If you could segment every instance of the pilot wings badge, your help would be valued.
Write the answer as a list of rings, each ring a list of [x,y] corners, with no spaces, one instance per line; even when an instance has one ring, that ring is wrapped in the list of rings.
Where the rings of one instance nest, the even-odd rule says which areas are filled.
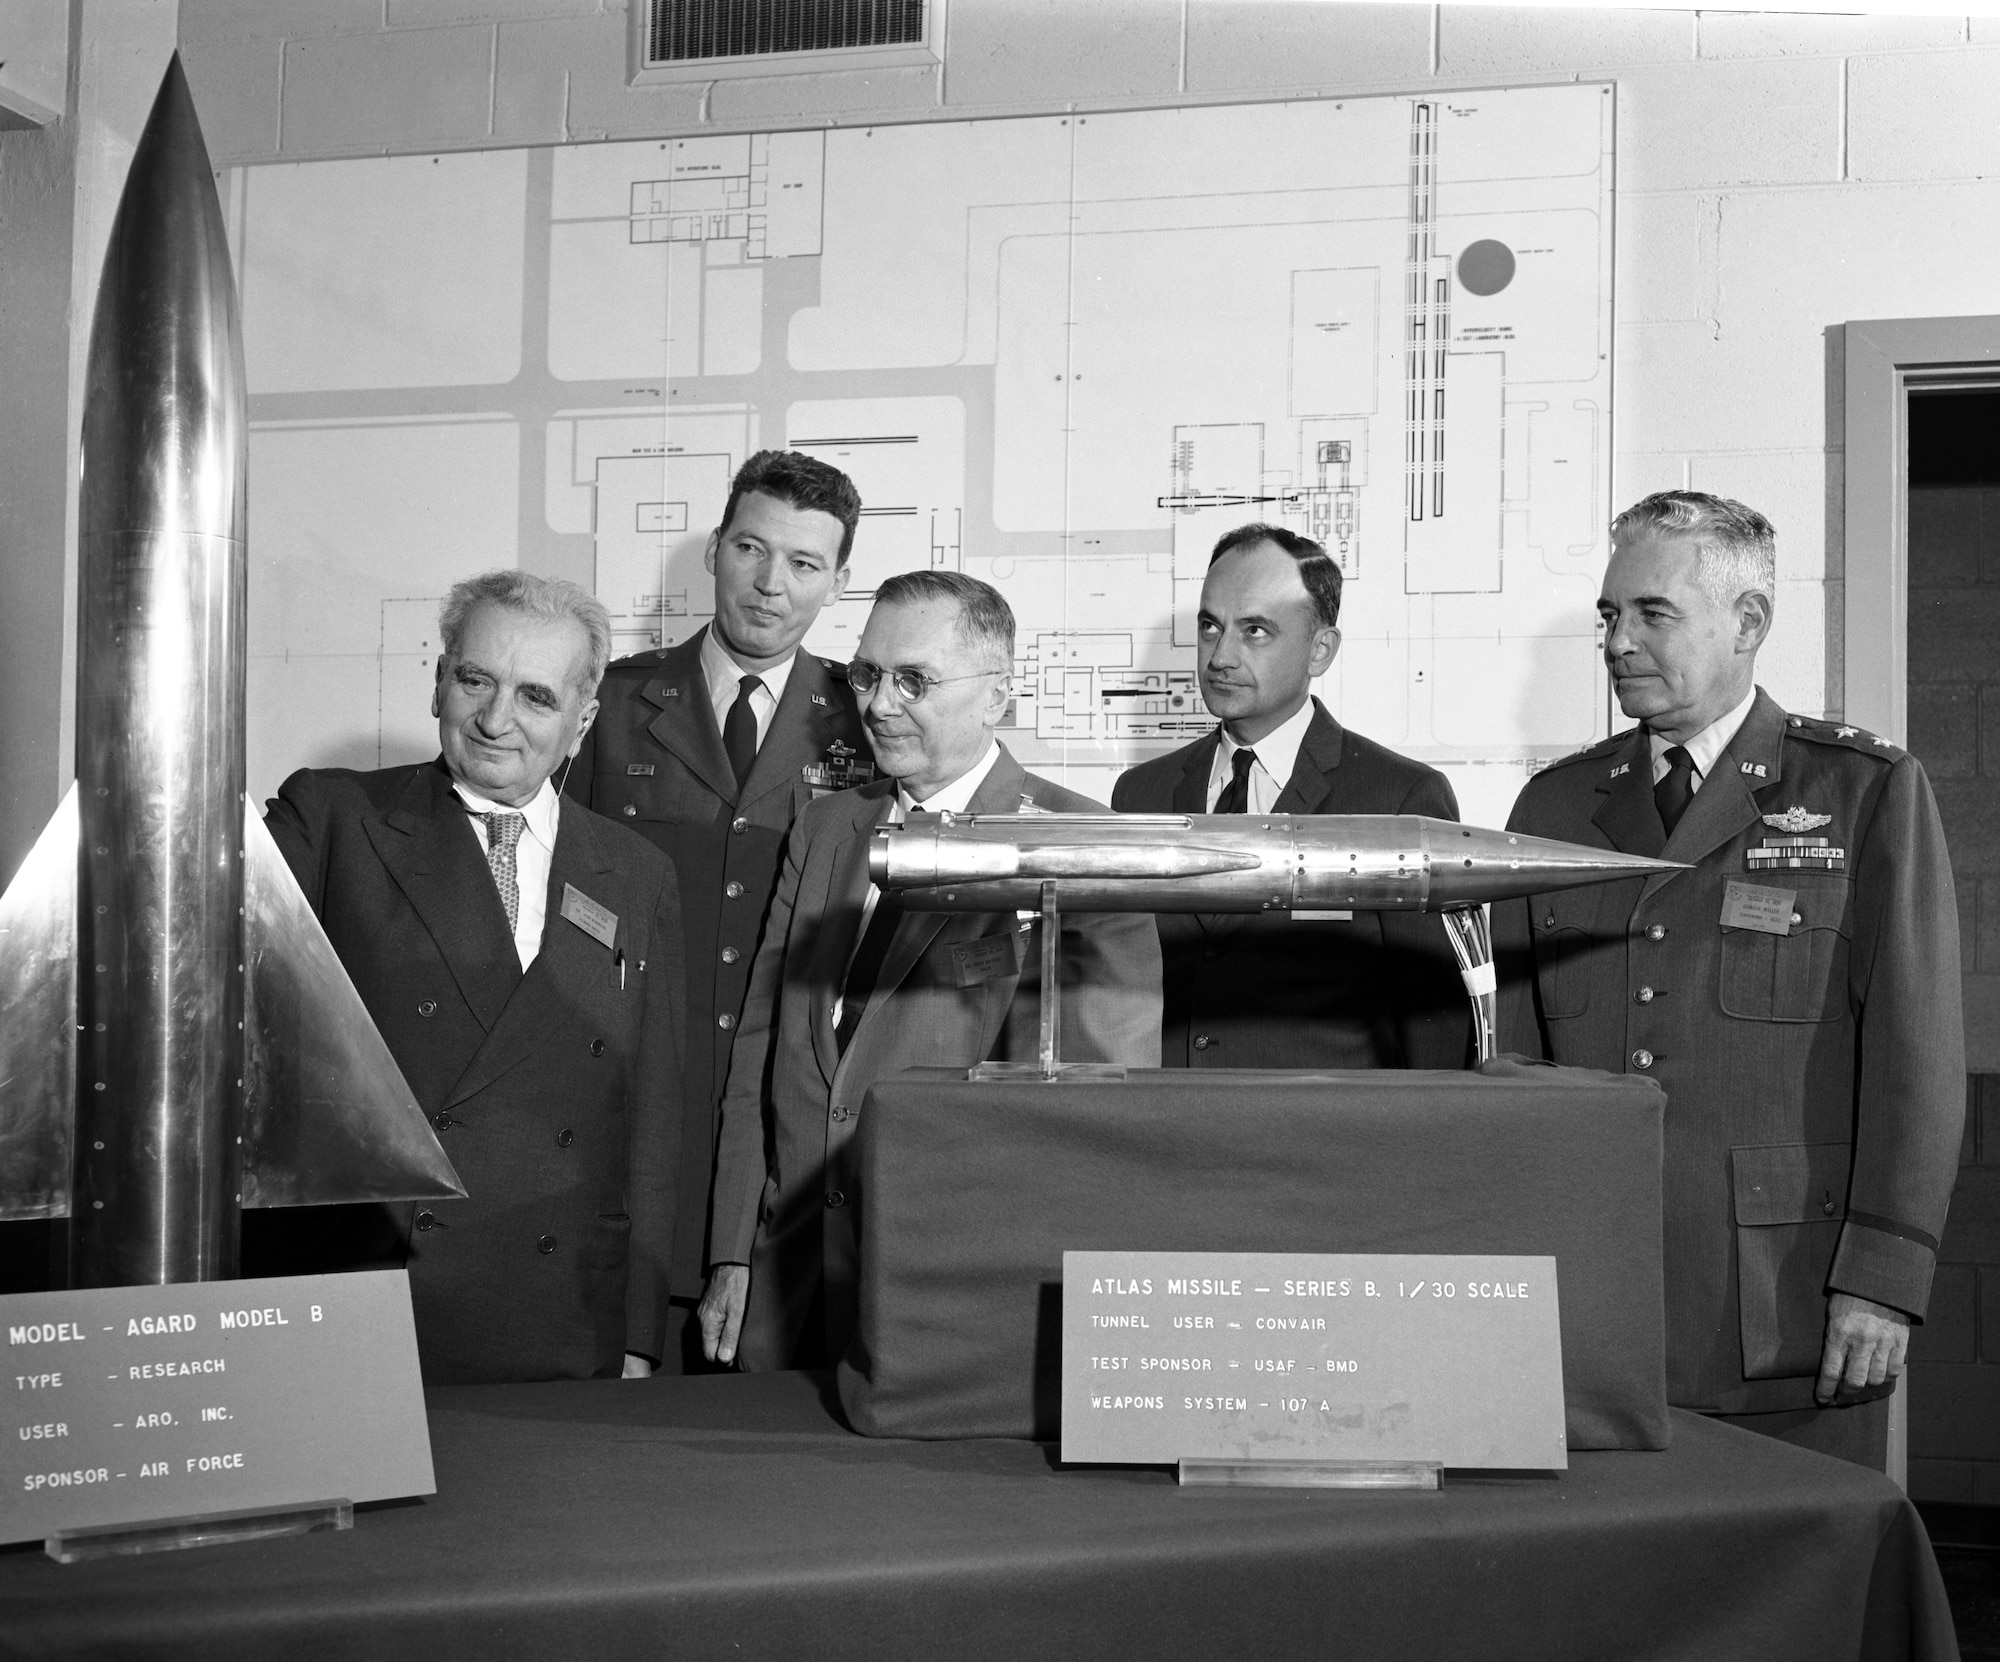
[[[1794,836],[1829,825],[1832,821],[1832,815],[1811,813],[1802,806],[1795,805],[1783,813],[1762,815],[1762,822],[1773,829]]]

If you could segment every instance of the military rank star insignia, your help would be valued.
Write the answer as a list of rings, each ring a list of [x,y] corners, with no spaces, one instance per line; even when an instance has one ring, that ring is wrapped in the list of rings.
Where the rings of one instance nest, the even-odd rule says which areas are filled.
[[[1830,824],[1833,817],[1829,814],[1817,814],[1809,812],[1802,806],[1795,805],[1782,814],[1767,814],[1762,816],[1763,823],[1775,830],[1795,836]]]

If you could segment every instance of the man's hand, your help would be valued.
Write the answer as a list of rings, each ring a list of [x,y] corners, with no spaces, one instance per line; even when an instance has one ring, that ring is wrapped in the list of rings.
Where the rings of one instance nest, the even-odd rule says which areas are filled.
[[[1815,1389],[1815,1400],[1823,1406],[1832,1402],[1843,1385],[1851,1391],[1882,1384],[1903,1372],[1909,1337],[1910,1321],[1901,1311],[1837,1291],[1830,1296],[1823,1358]]]
[[[747,1302],[750,1273],[748,1265],[725,1263],[714,1266],[697,1311],[702,1337],[704,1355],[710,1360],[728,1364],[735,1360],[739,1335]]]
[[[643,1379],[650,1378],[654,1371],[654,1365],[648,1358],[628,1351],[624,1357],[622,1379]]]

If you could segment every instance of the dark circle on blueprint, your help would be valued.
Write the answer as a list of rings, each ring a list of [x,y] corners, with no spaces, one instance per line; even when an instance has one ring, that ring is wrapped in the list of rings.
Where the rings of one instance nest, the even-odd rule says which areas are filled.
[[[1512,250],[1500,241],[1487,239],[1472,243],[1459,256],[1457,271],[1461,287],[1473,295],[1489,296],[1499,293],[1510,284],[1516,274],[1516,259]]]

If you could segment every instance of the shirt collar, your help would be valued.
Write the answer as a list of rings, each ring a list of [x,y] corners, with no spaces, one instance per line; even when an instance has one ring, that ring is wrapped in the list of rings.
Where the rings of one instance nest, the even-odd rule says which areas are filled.
[[[553,854],[558,827],[560,800],[552,781],[545,779],[538,793],[525,806],[514,808],[484,798],[455,780],[453,791],[469,812],[475,815],[518,812],[526,818],[526,832]]]
[[[1229,734],[1225,726],[1221,731],[1220,762],[1225,771],[1233,769],[1235,751],[1247,747],[1255,752],[1258,764],[1282,788],[1288,784],[1293,774],[1299,749],[1316,713],[1314,699],[1309,695],[1301,708],[1277,728],[1250,746],[1239,745]]]
[[[712,702],[722,705],[733,703],[739,692],[741,678],[746,674],[755,673],[775,702],[780,700],[797,659],[797,649],[782,663],[761,671],[745,671],[729,654],[720,642],[712,623],[703,633],[700,660],[704,677]]]
[[[915,801],[899,783],[897,791],[897,804],[904,816],[912,812],[936,813],[941,812],[963,813],[968,810],[971,800],[999,759],[1000,749],[997,741],[989,739],[988,747],[980,762],[958,779],[940,789],[922,803]]]
[[[1697,775],[1705,780],[1746,719],[1755,701],[1756,690],[1754,684],[1749,694],[1735,707],[1687,741],[1684,746],[1693,762]],[[1656,765],[1673,743],[1660,735],[1649,733],[1651,756]]]

